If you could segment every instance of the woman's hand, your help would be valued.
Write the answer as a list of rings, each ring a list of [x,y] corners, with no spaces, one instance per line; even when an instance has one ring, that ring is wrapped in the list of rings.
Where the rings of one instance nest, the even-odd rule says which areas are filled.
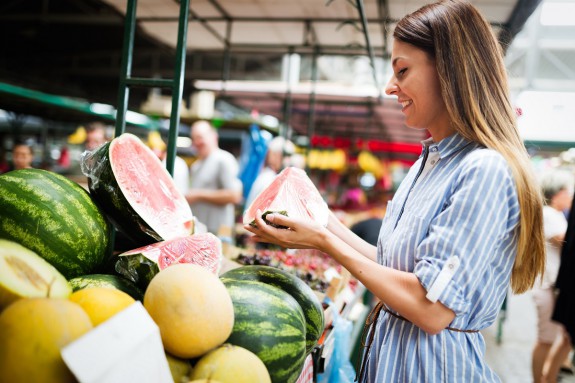
[[[262,242],[275,244],[287,248],[298,248],[302,249],[311,248],[321,250],[322,245],[328,232],[323,226],[313,221],[306,221],[285,216],[281,214],[274,213],[266,215],[266,220],[275,225],[288,227],[288,229],[280,229],[266,223],[262,218],[262,212],[258,210],[255,216],[256,227],[247,224],[243,227],[255,235],[251,238],[257,242]]]

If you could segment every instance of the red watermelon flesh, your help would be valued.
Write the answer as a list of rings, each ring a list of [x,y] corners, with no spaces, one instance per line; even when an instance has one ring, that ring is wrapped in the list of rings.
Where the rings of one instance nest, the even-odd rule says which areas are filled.
[[[263,213],[270,211],[277,212],[284,212],[290,217],[307,219],[311,219],[325,226],[327,225],[329,210],[327,205],[311,180],[303,170],[295,167],[287,167],[277,175],[273,182],[257,196],[251,205],[245,211],[243,217],[243,224],[251,224],[254,220],[258,209]]]
[[[143,255],[149,260],[157,264],[161,271],[172,264],[181,263],[188,263],[201,266],[217,275],[220,267],[222,258],[221,241],[216,236],[211,233],[201,233],[164,241],[156,243],[122,253],[119,257],[134,255]]]
[[[193,228],[193,216],[188,203],[183,195],[177,188],[170,175],[156,155],[136,136],[129,133],[125,133],[112,141],[109,148],[110,163],[120,190],[138,215],[164,240],[185,236],[190,234]]]

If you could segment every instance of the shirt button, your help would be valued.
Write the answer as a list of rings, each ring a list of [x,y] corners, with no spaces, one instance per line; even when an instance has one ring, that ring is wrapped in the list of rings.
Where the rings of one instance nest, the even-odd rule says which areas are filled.
[[[436,160],[432,160],[430,161],[431,165],[434,165],[436,162]]]
[[[437,152],[438,150],[438,148],[436,147],[431,147],[431,151],[433,152]]]

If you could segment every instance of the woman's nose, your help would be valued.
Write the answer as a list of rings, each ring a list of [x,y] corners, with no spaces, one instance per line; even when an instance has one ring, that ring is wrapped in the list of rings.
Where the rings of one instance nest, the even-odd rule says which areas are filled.
[[[398,91],[398,87],[393,76],[392,76],[386,85],[385,89],[385,93],[388,95],[393,95]]]

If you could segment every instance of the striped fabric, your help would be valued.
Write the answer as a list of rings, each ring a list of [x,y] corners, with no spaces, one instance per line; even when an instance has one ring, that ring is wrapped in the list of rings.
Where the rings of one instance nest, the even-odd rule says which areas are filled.
[[[423,154],[411,169],[389,204],[381,228],[378,245],[378,262],[389,267],[414,273],[429,293],[431,289],[438,300],[455,312],[456,317],[449,327],[466,330],[481,330],[491,325],[495,320],[507,291],[511,272],[517,249],[519,208],[514,181],[507,163],[499,153],[485,148],[456,134],[436,144],[431,140],[423,141]],[[369,355],[366,378],[367,382],[467,382],[499,382],[500,380],[484,361],[485,342],[480,332],[467,333],[444,330],[436,335],[429,335],[410,323],[382,311],[375,332],[375,338]],[[446,276],[442,270],[451,269],[452,273]]]

